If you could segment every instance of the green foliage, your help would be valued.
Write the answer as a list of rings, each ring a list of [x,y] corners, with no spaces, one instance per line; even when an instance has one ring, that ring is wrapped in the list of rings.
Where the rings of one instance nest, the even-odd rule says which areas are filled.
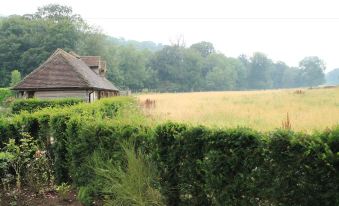
[[[68,164],[66,155],[67,155],[66,149],[67,139],[67,135],[66,131],[67,127],[67,122],[70,118],[69,114],[65,113],[60,113],[53,115],[50,120],[50,123],[53,137],[55,142],[53,145],[54,163],[54,167],[56,182],[59,184],[70,181]]]
[[[31,190],[37,193],[42,193],[48,189],[49,189],[49,186],[53,185],[54,180],[53,173],[52,162],[48,156],[47,158],[47,155],[46,151],[38,150],[36,150],[34,155],[27,165],[26,170],[24,176],[24,178],[27,184],[30,188]]]
[[[267,134],[260,133],[247,129],[240,128],[225,130],[211,130],[200,127],[191,128],[178,124],[169,123],[158,127],[155,136],[155,156],[161,178],[162,193],[166,197],[168,205],[292,205],[311,205],[315,204],[334,205],[338,204],[339,187],[334,182],[338,180],[339,176],[337,172],[338,166],[338,128],[322,133],[309,136],[289,131],[277,131]]]
[[[169,124],[164,125],[157,128],[155,136],[155,143],[156,147],[155,160],[157,164],[160,175],[162,179],[161,183],[163,192],[161,193],[166,194],[166,201],[168,205],[177,205],[181,203],[180,196],[180,190],[179,183],[180,185],[179,167],[179,163],[181,158],[180,153],[180,147],[178,139],[180,138],[180,134],[188,128],[182,125],[169,123]]]
[[[327,73],[326,74],[326,83],[332,85],[338,85],[339,83],[339,68],[337,68]]]
[[[11,73],[11,81],[10,86],[12,87],[19,83],[21,80],[21,73],[17,70],[13,70]]]
[[[20,143],[18,144],[17,145],[14,139],[10,139],[8,143],[6,144],[5,148],[5,152],[11,155],[14,158],[11,158],[9,162],[10,166],[14,169],[16,177],[16,186],[18,191],[20,191],[21,190],[23,171],[26,168],[30,161],[33,155],[37,149],[36,141],[30,136],[27,134],[22,134],[24,138],[20,139]]]
[[[10,189],[10,183],[14,180],[14,176],[10,173],[10,162],[13,161],[14,157],[13,155],[7,152],[0,152],[0,177],[1,183],[3,187],[3,191],[9,191]]]
[[[65,98],[63,99],[44,100],[40,99],[20,99],[13,102],[11,106],[12,110],[12,113],[17,114],[23,111],[32,112],[34,112],[43,108],[50,107],[60,107],[69,106],[77,104],[84,101],[84,100],[72,98]]]
[[[307,86],[316,86],[324,83],[325,81],[325,77],[324,72],[326,68],[325,63],[319,58],[315,56],[310,56],[312,57],[306,57],[302,60],[300,61],[299,66],[300,67],[302,71],[301,75],[303,84]]]
[[[206,57],[214,53],[215,53],[215,51],[214,47],[212,43],[203,41],[203,42],[196,43],[191,45],[190,48],[191,48],[199,52],[202,57]]]
[[[164,205],[162,202],[162,197],[159,191],[155,187],[157,176],[154,168],[145,155],[140,150],[136,150],[133,144],[126,142],[122,144],[124,164],[122,166],[109,160],[104,160],[95,153],[92,158],[95,172],[98,178],[102,178],[103,186],[101,190],[104,195],[105,193],[105,205],[136,205],[141,206],[154,205]]]
[[[91,187],[87,187],[87,186],[85,187],[83,186],[79,189],[77,197],[80,202],[86,206],[91,206],[93,203],[93,196],[94,192]]]
[[[0,106],[3,105],[4,101],[9,97],[13,96],[13,94],[10,89],[4,88],[0,88]]]
[[[67,200],[68,198],[69,193],[71,189],[71,186],[66,183],[62,183],[61,185],[56,186],[56,190],[59,196],[60,197],[64,200]]]
[[[207,145],[206,161],[204,161],[205,169],[207,171],[206,178],[206,189],[213,205],[221,205],[225,204],[230,205],[256,205],[256,198],[260,197],[257,193],[257,178],[266,178],[264,177],[259,177],[260,173],[260,165],[262,165],[264,160],[263,151],[264,147],[259,134],[247,129],[238,128],[233,130],[225,131],[217,131],[213,132],[208,140]]]
[[[73,18],[72,9],[58,5],[50,5],[39,9],[35,14],[28,14],[23,16],[15,15],[3,18],[0,27],[0,66],[1,70],[0,81],[0,86],[8,86],[9,84],[11,72],[13,68],[18,68],[19,72],[24,76],[30,73],[34,69],[38,67],[42,62],[46,60],[53,51],[58,48],[63,48],[67,50],[71,49],[75,49],[79,37],[79,33],[84,24],[77,18]]]

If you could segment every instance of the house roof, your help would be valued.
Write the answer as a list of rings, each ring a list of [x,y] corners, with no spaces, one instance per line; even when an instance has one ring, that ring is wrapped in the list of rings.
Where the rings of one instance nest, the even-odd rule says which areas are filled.
[[[27,76],[18,84],[11,89],[16,90],[33,90],[56,89],[74,88],[89,89],[98,89],[105,90],[118,91],[118,89],[109,81],[104,77],[97,74],[91,69],[88,67],[92,64],[87,64],[81,57],[74,53],[68,53],[61,49],[57,49],[45,62]]]
[[[90,67],[96,66],[99,67],[101,58],[99,57],[101,56],[82,56],[79,58],[83,61]]]

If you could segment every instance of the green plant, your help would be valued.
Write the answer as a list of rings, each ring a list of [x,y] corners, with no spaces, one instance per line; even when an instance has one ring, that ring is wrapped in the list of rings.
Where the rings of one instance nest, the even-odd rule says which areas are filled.
[[[52,185],[54,180],[51,161],[47,156],[45,151],[40,150],[36,150],[36,151],[33,158],[31,159],[27,165],[27,168],[25,174],[25,179],[28,185],[31,189],[37,193],[41,193],[42,192],[50,186]]]
[[[125,156],[125,160],[123,164],[119,165],[110,161],[104,161],[95,153],[93,156],[93,160],[95,164],[95,168],[94,169],[99,178],[103,178],[103,185],[102,192],[105,196],[105,205],[136,205],[141,206],[154,205],[164,205],[162,196],[156,186],[157,176],[153,165],[147,160],[145,155],[138,150],[136,152],[134,145],[129,143],[123,143],[122,147]]]
[[[0,152],[0,174],[1,182],[3,186],[3,190],[5,191],[9,191],[10,189],[10,183],[14,180],[14,176],[10,173],[9,169],[10,167],[10,163],[13,159],[15,157],[11,154],[6,152]]]
[[[61,196],[62,200],[67,200],[69,196],[69,193],[71,189],[71,186],[66,183],[62,183],[62,184],[57,186],[56,189],[57,192],[60,198]]]
[[[14,169],[16,177],[16,186],[18,191],[22,190],[21,189],[22,177],[22,170],[26,168],[36,150],[37,150],[37,145],[36,140],[32,140],[34,139],[29,135],[25,133],[21,133],[24,138],[20,139],[20,144],[16,144],[14,139],[10,139],[8,144],[7,142],[5,147],[5,151],[10,154],[13,158],[11,158],[9,162],[11,167]]]
[[[89,206],[93,204],[93,195],[94,191],[92,190],[91,186],[82,186],[81,188],[80,186],[77,197],[80,202],[86,206]]]
[[[21,80],[21,73],[16,69],[12,71],[11,74],[11,81],[10,86],[12,87],[19,83]]]
[[[9,88],[0,88],[0,105],[3,105],[4,101],[9,97],[14,96],[12,92]]]

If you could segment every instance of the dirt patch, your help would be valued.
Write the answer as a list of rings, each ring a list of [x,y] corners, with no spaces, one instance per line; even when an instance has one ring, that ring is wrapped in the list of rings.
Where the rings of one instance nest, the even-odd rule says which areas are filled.
[[[70,192],[67,199],[65,200],[61,199],[57,194],[55,191],[50,191],[46,192],[43,194],[35,194],[28,190],[24,190],[19,194],[4,192],[0,189],[0,205],[3,206],[82,206],[82,204],[78,201],[76,197],[76,193],[73,191]]]

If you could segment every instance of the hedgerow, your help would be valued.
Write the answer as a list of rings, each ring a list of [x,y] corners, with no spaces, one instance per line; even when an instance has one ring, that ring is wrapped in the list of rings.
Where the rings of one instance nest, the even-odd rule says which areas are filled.
[[[70,106],[83,102],[83,100],[82,99],[70,98],[66,98],[62,99],[53,99],[49,100],[35,99],[23,99],[15,100],[11,105],[12,113],[17,114],[21,112],[21,111],[34,112],[44,108],[53,107],[59,107]]]
[[[23,112],[11,118],[0,119],[0,148],[12,137],[19,141],[21,132],[28,132],[42,146],[48,151],[54,162],[54,174],[58,183],[66,182],[74,184],[77,188],[81,188],[81,198],[89,204],[94,197],[101,197],[105,195],[101,189],[103,179],[96,175],[95,165],[91,164],[94,155],[123,168],[126,163],[120,143],[126,140],[134,141],[136,150],[140,149],[157,168],[159,186],[167,205],[321,205],[339,205],[339,197],[339,127],[312,134],[298,133],[288,130],[278,130],[267,133],[258,132],[247,128],[221,129],[213,129],[202,126],[189,126],[184,124],[166,123],[154,127],[144,123],[141,116],[135,116],[138,122],[128,119],[128,113],[133,113],[134,100],[127,98],[112,98],[89,104],[84,103],[64,108],[46,108],[34,113]]]

